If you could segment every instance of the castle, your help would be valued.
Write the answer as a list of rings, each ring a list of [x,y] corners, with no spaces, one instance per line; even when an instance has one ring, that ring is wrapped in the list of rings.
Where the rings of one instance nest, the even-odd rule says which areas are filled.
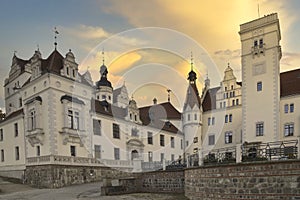
[[[155,98],[152,105],[139,108],[135,100],[130,98],[125,84],[115,90],[107,77],[108,69],[103,62],[100,68],[100,79],[94,84],[88,71],[81,75],[78,71],[78,65],[71,50],[64,56],[56,49],[44,60],[38,49],[29,60],[20,59],[14,54],[9,75],[4,84],[6,116],[0,123],[0,174],[5,176],[22,177],[29,166],[60,164],[66,166],[107,166],[130,171],[142,171],[146,163],[150,165],[184,159],[188,161],[189,165],[198,165],[201,159],[215,149],[232,148],[244,143],[263,143],[298,139],[299,135],[300,113],[296,111],[300,104],[300,69],[280,73],[280,61],[282,54],[280,44],[281,36],[278,17],[275,13],[240,25],[241,50],[242,82],[238,82],[229,63],[224,72],[224,77],[219,86],[211,87],[208,77],[205,81],[201,95],[197,87],[197,75],[192,69],[188,75],[189,86],[187,90],[185,103],[181,114],[170,102],[158,103]]]

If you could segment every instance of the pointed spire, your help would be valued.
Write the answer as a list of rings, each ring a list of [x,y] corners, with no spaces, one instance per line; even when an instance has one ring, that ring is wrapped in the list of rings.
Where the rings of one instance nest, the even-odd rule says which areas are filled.
[[[55,51],[57,48],[57,35],[60,33],[58,32],[56,27],[54,27],[54,41]]]
[[[190,82],[190,83],[194,84],[196,79],[197,79],[197,75],[196,74],[193,70],[194,61],[193,60],[193,55],[191,51],[191,63],[190,61],[191,66],[191,70],[188,75],[188,79]]]
[[[16,56],[17,51],[15,49],[13,53],[14,53],[14,56]]]

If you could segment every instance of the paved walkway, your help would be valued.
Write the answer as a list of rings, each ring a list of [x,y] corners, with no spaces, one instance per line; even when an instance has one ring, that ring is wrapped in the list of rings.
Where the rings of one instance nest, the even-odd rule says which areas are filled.
[[[99,183],[91,183],[66,187],[58,189],[38,189],[32,188],[26,185],[12,183],[4,181],[0,177],[0,188],[2,192],[0,194],[0,200],[67,200],[101,200],[187,200],[184,196],[173,195],[163,194],[135,194],[115,196],[100,196],[100,192]]]

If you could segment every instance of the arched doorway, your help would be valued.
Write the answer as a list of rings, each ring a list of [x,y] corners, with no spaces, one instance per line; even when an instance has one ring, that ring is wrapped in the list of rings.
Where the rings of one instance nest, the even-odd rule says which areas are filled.
[[[133,160],[139,158],[139,154],[137,150],[132,150],[131,155],[131,160]]]

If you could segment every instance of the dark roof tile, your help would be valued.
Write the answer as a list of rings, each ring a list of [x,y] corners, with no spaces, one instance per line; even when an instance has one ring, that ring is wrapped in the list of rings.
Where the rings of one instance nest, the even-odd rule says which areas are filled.
[[[298,94],[300,94],[300,69],[290,71],[281,73],[280,76],[280,95],[281,97],[293,95]]]
[[[221,88],[219,87],[214,87],[216,88],[212,88],[207,91],[203,100],[202,104],[203,112],[208,111],[214,109],[216,109],[216,95],[217,91]]]
[[[18,116],[20,115],[24,115],[24,113],[23,109],[19,109],[19,110],[13,112],[8,115],[3,119],[5,120],[0,121],[0,123],[1,123],[8,120]]]

